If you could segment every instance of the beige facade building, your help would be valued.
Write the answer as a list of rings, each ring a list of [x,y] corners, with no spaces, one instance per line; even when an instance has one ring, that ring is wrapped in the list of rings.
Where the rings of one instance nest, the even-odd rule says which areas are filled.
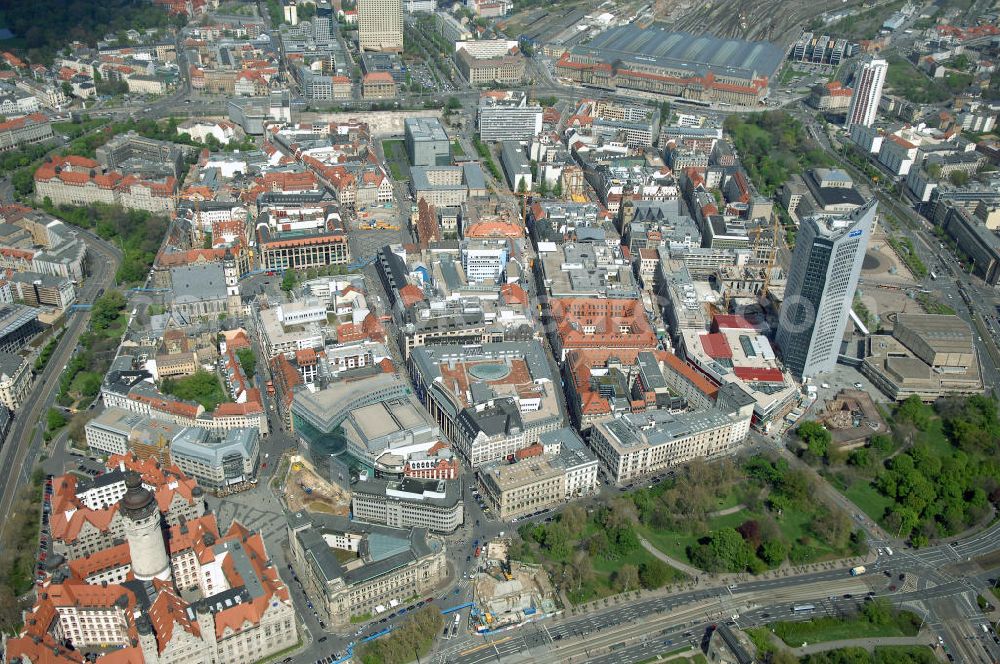
[[[526,62],[525,58],[517,51],[495,56],[479,57],[468,49],[462,48],[455,55],[456,66],[471,85],[484,85],[496,82],[505,85],[510,85],[520,83],[524,77]]]
[[[16,411],[23,403],[29,391],[31,384],[31,373],[27,361],[21,356],[8,353],[0,353],[0,404],[12,411]]]
[[[401,0],[357,0],[357,15],[359,42],[359,51],[403,52],[403,9]]]
[[[349,626],[352,617],[369,614],[375,615],[411,598],[433,593],[447,576],[444,541],[428,536],[426,530],[419,528],[405,530],[357,523],[338,516],[301,512],[286,515],[291,562],[302,582],[303,588],[322,618],[329,624],[339,628]]]
[[[499,461],[481,466],[479,476],[484,498],[501,520],[516,518],[550,508],[572,498],[590,495],[598,490],[598,460],[573,430],[562,428],[542,435],[539,442],[515,454],[515,462]]]
[[[386,72],[373,72],[363,76],[362,87],[363,98],[369,100],[386,99],[390,99],[395,97],[397,93],[396,85],[390,74]]]
[[[626,485],[642,477],[668,469],[696,458],[713,458],[736,452],[748,433],[753,410],[753,401],[751,400],[736,412],[724,412],[717,408],[707,410],[674,414],[667,411],[657,410],[641,413],[627,413],[617,418],[608,418],[594,423],[591,433],[590,444],[607,476],[618,485]]]

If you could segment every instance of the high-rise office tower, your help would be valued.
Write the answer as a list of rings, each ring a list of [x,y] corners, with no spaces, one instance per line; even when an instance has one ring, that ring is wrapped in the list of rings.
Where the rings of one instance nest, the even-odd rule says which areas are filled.
[[[871,126],[875,120],[888,67],[887,61],[879,58],[868,58],[859,63],[856,70],[853,83],[854,91],[846,118],[845,127],[849,128],[853,125]]]
[[[779,317],[779,326],[776,339],[786,367],[798,377],[810,377],[831,370],[836,363],[868,242],[875,221],[877,202],[874,198],[848,215],[808,217],[801,222]]]
[[[401,0],[357,0],[357,15],[359,42],[359,51],[403,52],[403,9]]]

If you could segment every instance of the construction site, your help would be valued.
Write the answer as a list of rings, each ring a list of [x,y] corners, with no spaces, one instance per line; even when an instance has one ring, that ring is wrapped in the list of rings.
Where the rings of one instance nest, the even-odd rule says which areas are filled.
[[[474,581],[474,593],[479,609],[473,617],[476,631],[480,633],[489,633],[514,627],[553,614],[557,610],[554,591],[547,574],[543,568],[509,560],[508,549],[509,541],[498,538],[487,543],[484,554],[484,563]]]
[[[293,512],[304,510],[344,516],[348,516],[350,509],[350,493],[324,478],[308,460],[298,455],[293,455],[288,458],[287,470],[276,482],[287,509]]]

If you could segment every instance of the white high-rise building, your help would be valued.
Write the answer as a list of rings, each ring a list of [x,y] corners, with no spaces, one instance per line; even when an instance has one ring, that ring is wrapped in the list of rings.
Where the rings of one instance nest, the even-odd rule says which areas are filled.
[[[784,298],[781,308],[776,339],[786,367],[798,377],[806,378],[832,370],[839,354],[843,335],[856,288],[869,237],[873,229],[877,204],[875,198],[845,216],[813,216],[802,221],[793,255]]]
[[[878,58],[868,58],[859,63],[854,76],[853,86],[854,90],[846,118],[845,127],[849,128],[854,125],[871,126],[875,120],[888,68],[888,64],[886,60]]]
[[[359,42],[359,50],[364,51],[395,52],[403,52],[403,9],[401,0],[357,0],[357,15]]]

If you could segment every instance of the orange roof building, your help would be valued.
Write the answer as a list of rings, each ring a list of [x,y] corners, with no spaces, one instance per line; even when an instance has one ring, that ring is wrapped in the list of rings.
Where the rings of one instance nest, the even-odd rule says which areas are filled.
[[[623,349],[650,350],[656,348],[657,340],[640,301],[631,299],[593,298],[553,298],[550,303],[552,317],[557,327],[555,352],[561,359],[565,359],[567,352],[574,349]]]

